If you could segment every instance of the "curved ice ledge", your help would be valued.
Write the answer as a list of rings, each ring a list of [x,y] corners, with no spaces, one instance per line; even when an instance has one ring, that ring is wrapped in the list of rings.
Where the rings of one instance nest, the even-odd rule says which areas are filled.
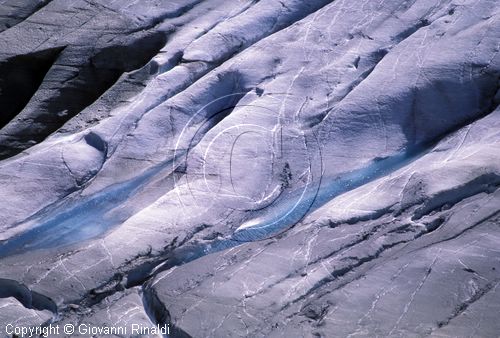
[[[414,148],[380,160],[373,160],[368,166],[348,172],[342,174],[335,178],[324,179],[324,177],[316,184],[308,182],[305,188],[289,193],[289,198],[277,202],[266,208],[265,213],[262,215],[247,221],[237,228],[232,236],[233,240],[244,242],[260,240],[274,236],[288,229],[297,223],[307,214],[323,205],[337,196],[361,186],[369,182],[386,175],[404,166],[423,155],[423,148]]]

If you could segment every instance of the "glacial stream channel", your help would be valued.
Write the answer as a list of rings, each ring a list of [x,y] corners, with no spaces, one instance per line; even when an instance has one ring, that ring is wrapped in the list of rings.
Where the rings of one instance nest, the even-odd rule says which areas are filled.
[[[311,182],[297,191],[291,191],[263,210],[260,215],[244,223],[238,227],[231,237],[220,240],[216,240],[209,244],[204,244],[197,248],[191,247],[188,251],[184,249],[182,263],[198,258],[207,254],[235,246],[244,242],[255,241],[269,238],[290,228],[302,219],[305,215],[318,208],[337,196],[390,173],[406,165],[424,153],[423,148],[415,150],[402,152],[386,158],[372,161],[368,166],[349,172],[340,175],[334,179]],[[84,199],[73,205],[61,204],[56,208],[39,219],[39,225],[27,231],[0,243],[0,258],[35,250],[64,246],[72,244],[100,236],[121,221],[107,216],[109,212],[123,203],[155,178],[159,173],[172,168],[172,160],[157,165],[135,178],[125,182],[117,184]]]

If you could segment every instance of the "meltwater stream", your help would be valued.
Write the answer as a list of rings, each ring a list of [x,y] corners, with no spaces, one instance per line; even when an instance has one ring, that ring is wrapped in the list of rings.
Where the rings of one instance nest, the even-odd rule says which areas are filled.
[[[290,228],[302,219],[308,213],[318,208],[337,196],[397,170],[423,154],[423,149],[407,151],[379,160],[375,160],[367,166],[341,175],[334,179],[318,182],[309,182],[305,188],[285,194],[273,204],[262,211],[261,215],[244,223],[235,231],[231,237],[183,250],[179,263],[183,264],[205,255],[238,245],[242,242],[261,240],[271,237]],[[65,205],[61,205],[47,216],[42,216],[38,226],[19,235],[7,240],[0,244],[0,258],[33,250],[73,244],[99,236],[116,224],[120,221],[107,216],[107,213],[126,201],[158,174],[167,169],[174,167],[171,159],[151,168],[138,177],[122,183],[117,184],[84,199],[60,212]]]

